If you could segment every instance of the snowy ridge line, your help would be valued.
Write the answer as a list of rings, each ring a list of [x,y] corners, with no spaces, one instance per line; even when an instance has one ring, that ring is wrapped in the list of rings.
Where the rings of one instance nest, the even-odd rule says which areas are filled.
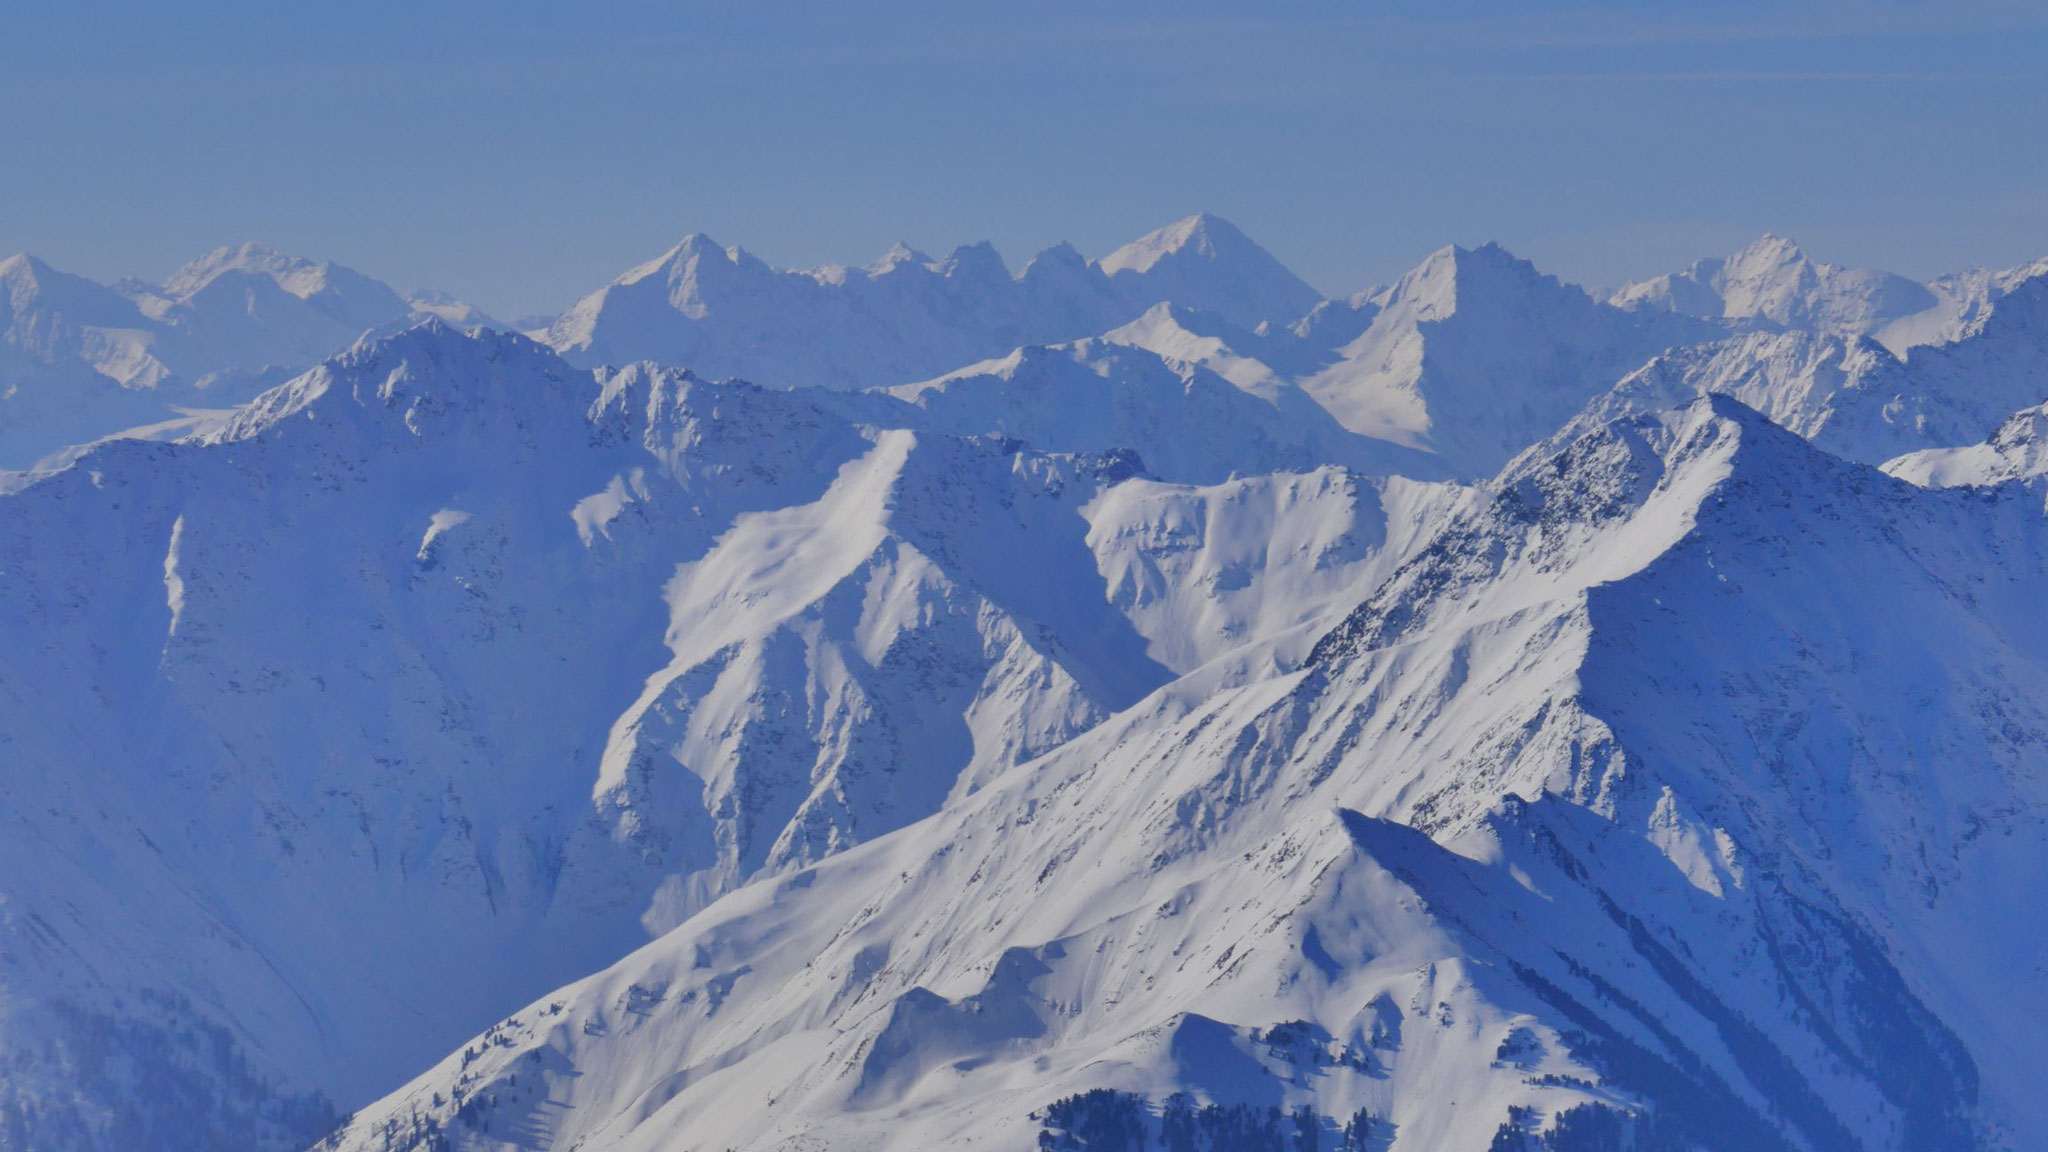
[[[626,275],[542,332],[508,333],[463,304],[251,246],[220,250],[161,285],[94,286],[23,257],[0,264],[0,432],[56,449],[0,481],[0,1148],[76,1152],[112,1146],[370,1150],[1100,1148],[1265,1147],[1284,1139],[1371,1150],[2021,1150],[2041,1127],[2037,906],[2048,867],[2048,546],[2038,458],[2048,286],[2038,266],[1912,282],[1820,264],[1781,239],[1600,300],[1493,246],[1443,249],[1387,289],[1322,301],[1229,224],[1201,215],[1090,264],[1067,248],[1014,275],[983,245],[937,261],[902,247],[869,268],[783,272],[698,238]]]

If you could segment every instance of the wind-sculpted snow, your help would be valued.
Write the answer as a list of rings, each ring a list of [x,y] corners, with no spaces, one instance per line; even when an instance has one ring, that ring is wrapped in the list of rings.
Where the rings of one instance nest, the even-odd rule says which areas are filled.
[[[1467,491],[1455,485],[1369,479],[1334,467],[1303,474],[1281,473],[1197,488],[1136,479],[1105,491],[1085,510],[1091,525],[1089,538],[1108,586],[1108,596],[1146,638],[1155,659],[1182,674],[1231,654],[1264,660],[1263,673],[1298,665],[1321,628],[1350,608],[1359,588],[1375,586],[1396,564],[1420,548]]]
[[[894,1148],[1035,1146],[1044,1108],[1096,1088],[1131,1094],[1156,1137],[1168,1096],[1367,1118],[1400,1148],[1598,1147],[1569,1132],[1621,1133],[1634,1148],[2015,1149],[2046,1120],[2031,1084],[2042,995],[2029,908],[2042,897],[2048,638],[2031,607],[2048,587],[2048,544],[2036,499],[2023,492],[1926,492],[1821,454],[1731,400],[1711,397],[1675,415],[1624,420],[1518,465],[1461,510],[1297,670],[1230,686],[1219,664],[1189,674],[1036,761],[1007,770],[924,821],[785,877],[745,885],[615,966],[534,1002],[349,1125],[341,1148]]]

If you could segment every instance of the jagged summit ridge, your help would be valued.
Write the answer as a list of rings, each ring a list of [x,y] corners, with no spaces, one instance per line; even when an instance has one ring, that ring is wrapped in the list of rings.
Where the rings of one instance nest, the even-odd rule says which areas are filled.
[[[866,269],[780,270],[698,235],[582,300],[551,327],[548,341],[581,364],[651,359],[683,364],[710,375],[735,375],[788,386],[813,385],[844,389],[891,386],[919,380],[1029,344],[1058,343],[1101,334],[1165,299],[1221,312],[1248,326],[1270,319],[1289,323],[1321,298],[1230,225],[1212,217],[1196,217],[1148,236],[1096,266],[1065,245],[1043,252],[1014,277],[991,245],[966,245],[937,261],[902,244]]]

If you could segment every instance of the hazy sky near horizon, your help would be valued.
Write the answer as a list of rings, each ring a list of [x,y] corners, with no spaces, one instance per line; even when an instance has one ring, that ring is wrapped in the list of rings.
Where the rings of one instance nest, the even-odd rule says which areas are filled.
[[[1229,217],[1322,291],[1340,295],[1390,278],[1442,244],[1495,240],[1567,279],[1608,286],[1729,250],[1768,230],[1796,237],[1818,258],[1918,274],[2048,256],[2048,4],[1987,0],[1928,3],[1602,2],[1274,3],[758,3],[626,2],[93,3],[20,0],[0,12],[0,253],[24,250],[94,278],[159,277],[205,249],[250,238],[350,265],[402,288],[440,286],[503,316],[554,310],[697,230],[783,265],[868,262],[899,239],[934,254],[989,238],[1015,266],[1061,239],[1095,257],[1153,227],[1202,209]]]

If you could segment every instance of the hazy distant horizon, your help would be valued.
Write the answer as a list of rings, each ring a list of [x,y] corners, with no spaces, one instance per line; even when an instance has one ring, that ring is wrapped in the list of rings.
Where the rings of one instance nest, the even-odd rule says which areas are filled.
[[[306,13],[233,3],[227,20],[132,4],[11,15],[0,144],[17,175],[0,218],[0,253],[24,250],[93,279],[157,278],[212,247],[251,240],[353,267],[405,289],[436,287],[502,316],[552,312],[695,231],[783,266],[862,265],[899,240],[932,254],[990,239],[1013,266],[1063,240],[1095,258],[1152,228],[1200,210],[1228,217],[1319,290],[1336,296],[1389,280],[1443,244],[1497,241],[1563,279],[1605,288],[1733,250],[1766,231],[1794,237],[1818,259],[1924,277],[1972,265],[2010,265],[2048,254],[2048,159],[2035,126],[2048,106],[2048,15],[2017,4],[1731,4],[1647,15],[1616,3],[1570,5],[1529,17],[1500,4],[1388,5],[1361,16],[1329,3],[1246,17],[1220,4],[1128,5],[1109,17],[1067,3],[966,11],[898,4],[853,13],[809,4],[771,13],[635,3],[576,11],[521,2],[442,5],[430,17],[391,3]]]

